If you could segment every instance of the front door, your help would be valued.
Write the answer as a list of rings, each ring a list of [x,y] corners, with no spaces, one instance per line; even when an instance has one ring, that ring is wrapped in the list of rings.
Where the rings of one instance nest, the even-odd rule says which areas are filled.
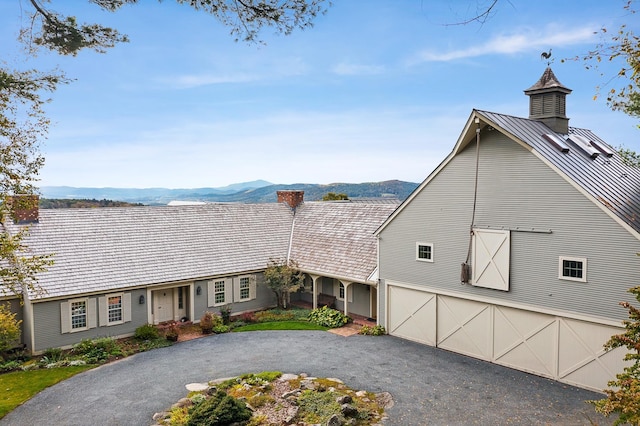
[[[154,308],[154,323],[156,324],[167,321],[170,321],[174,319],[174,314],[173,309],[174,305],[173,294],[173,289],[165,289],[161,290],[153,291]]]

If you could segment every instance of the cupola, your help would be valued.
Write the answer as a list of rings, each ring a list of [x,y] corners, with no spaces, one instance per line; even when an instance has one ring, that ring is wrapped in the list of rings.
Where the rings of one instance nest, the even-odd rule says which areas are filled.
[[[571,89],[569,89],[560,83],[549,66],[547,67],[539,80],[532,86],[523,92],[530,97],[529,115],[529,119],[541,121],[555,132],[568,135],[569,119],[566,115],[566,95],[571,93]]]

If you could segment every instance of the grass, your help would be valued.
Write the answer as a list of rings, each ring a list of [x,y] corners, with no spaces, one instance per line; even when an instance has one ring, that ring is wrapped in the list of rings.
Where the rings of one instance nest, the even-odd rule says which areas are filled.
[[[314,324],[307,321],[273,321],[271,322],[265,322],[245,325],[232,330],[235,332],[254,331],[275,330],[320,330],[325,331],[330,328]]]
[[[83,366],[77,366],[25,371],[16,371],[0,375],[0,418],[1,418],[42,390],[83,371],[93,368],[93,365],[85,365]]]

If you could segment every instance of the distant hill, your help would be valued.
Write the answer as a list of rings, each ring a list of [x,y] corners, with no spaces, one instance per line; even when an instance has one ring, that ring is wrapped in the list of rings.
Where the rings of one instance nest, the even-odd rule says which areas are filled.
[[[47,186],[40,188],[42,197],[50,199],[104,199],[149,205],[165,205],[172,201],[236,202],[251,203],[262,203],[277,202],[276,192],[280,190],[301,190],[305,192],[304,199],[308,201],[319,201],[327,192],[342,193],[347,194],[349,198],[369,198],[390,197],[397,198],[402,201],[417,187],[417,183],[405,182],[396,180],[356,184],[348,183],[336,183],[324,185],[316,184],[273,184],[260,180],[251,182],[235,184],[222,188],[169,189],[165,188],[149,188],[145,189],[123,188],[85,188],[61,186]]]

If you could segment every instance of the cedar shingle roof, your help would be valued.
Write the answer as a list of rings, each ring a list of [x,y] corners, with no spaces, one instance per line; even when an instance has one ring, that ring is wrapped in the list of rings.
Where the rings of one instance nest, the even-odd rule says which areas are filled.
[[[297,208],[292,242],[291,259],[295,260],[303,271],[311,271],[354,281],[366,281],[377,267],[377,240],[373,233],[396,208],[399,204],[380,204],[329,202],[308,202]]]
[[[39,276],[39,285],[48,291],[42,298],[64,297],[77,294],[112,291],[125,288],[230,275],[264,269],[270,259],[286,259],[291,242],[291,257],[299,262],[300,268],[356,281],[365,281],[376,267],[377,247],[373,232],[395,208],[394,204],[340,203],[306,203],[297,208],[293,237],[291,241],[293,213],[286,204],[278,203],[259,204],[215,204],[183,206],[40,210],[40,222],[31,227],[31,234],[25,242],[35,254],[53,253],[55,264]]]

